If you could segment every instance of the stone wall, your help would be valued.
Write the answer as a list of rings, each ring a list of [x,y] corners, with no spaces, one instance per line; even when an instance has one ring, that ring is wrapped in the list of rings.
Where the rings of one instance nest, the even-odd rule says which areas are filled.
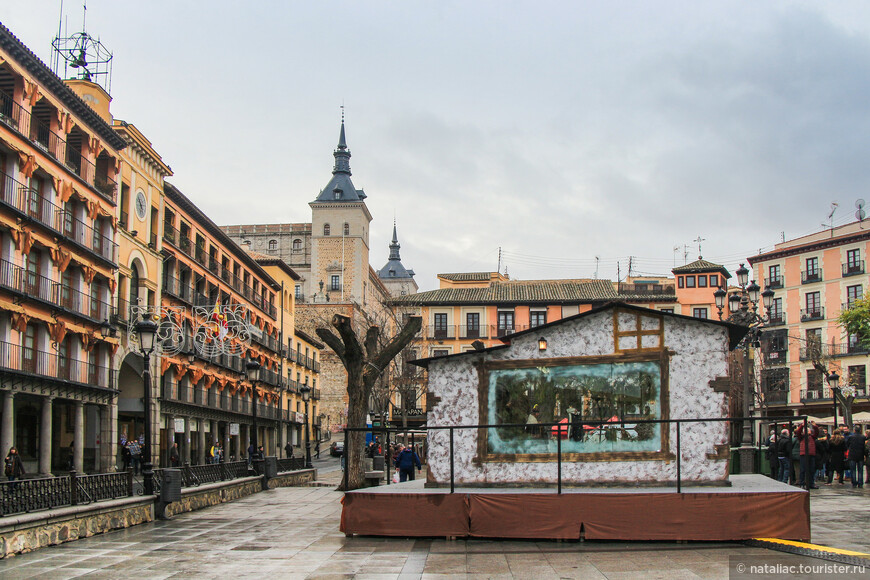
[[[155,513],[151,498],[135,497],[51,510],[0,518],[0,559],[12,555],[153,521]],[[167,505],[164,514],[170,516],[232,501],[263,491],[261,477],[250,477],[183,489],[181,501]],[[269,480],[269,488],[301,485],[316,480],[316,470],[311,469],[281,474]]]
[[[136,497],[97,503],[85,506],[68,507],[16,516],[8,516],[0,519],[0,559],[19,553],[27,552],[40,548],[83,538],[152,521],[154,513],[150,499]]]

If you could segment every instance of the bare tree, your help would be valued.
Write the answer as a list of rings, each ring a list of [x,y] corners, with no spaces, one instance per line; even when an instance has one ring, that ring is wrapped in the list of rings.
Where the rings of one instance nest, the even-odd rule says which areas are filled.
[[[422,318],[412,315],[397,334],[389,339],[384,338],[380,325],[370,324],[365,331],[364,340],[360,342],[352,320],[346,316],[335,314],[330,322],[337,334],[328,328],[322,327],[316,329],[317,334],[336,354],[344,366],[347,374],[348,414],[347,423],[350,428],[365,428],[369,405],[374,388],[395,357],[411,342],[422,327]],[[348,436],[349,447],[344,451],[346,455],[347,485],[346,491],[362,487],[364,483],[364,449],[365,435],[363,431],[351,431]]]

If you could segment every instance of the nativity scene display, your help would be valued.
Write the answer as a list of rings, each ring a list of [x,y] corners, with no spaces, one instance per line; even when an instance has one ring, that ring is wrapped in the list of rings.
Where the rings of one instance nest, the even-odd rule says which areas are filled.
[[[484,415],[487,425],[512,425],[485,429],[485,453],[491,456],[555,454],[559,437],[563,454],[586,454],[624,452],[655,452],[661,450],[661,423],[637,423],[637,421],[662,419],[662,368],[658,361],[595,364],[499,369],[490,369],[487,377]],[[542,426],[549,423],[557,424],[553,426]]]

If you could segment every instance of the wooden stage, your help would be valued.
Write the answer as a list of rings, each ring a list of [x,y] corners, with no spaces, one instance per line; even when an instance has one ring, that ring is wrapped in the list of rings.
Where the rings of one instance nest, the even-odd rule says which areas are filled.
[[[684,484],[679,495],[674,487],[599,487],[563,488],[561,496],[554,489],[530,488],[456,488],[452,495],[449,489],[424,487],[424,480],[357,490],[344,494],[340,529],[347,534],[400,537],[458,537],[579,540],[639,540],[735,541],[762,537],[798,540],[810,540],[809,495],[807,491],[778,482],[761,475],[733,475],[729,487],[692,486]]]

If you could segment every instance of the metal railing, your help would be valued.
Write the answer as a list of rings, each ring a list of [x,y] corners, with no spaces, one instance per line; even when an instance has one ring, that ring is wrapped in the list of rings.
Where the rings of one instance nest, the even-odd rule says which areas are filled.
[[[94,502],[133,496],[133,470],[127,472],[87,475],[79,475],[73,471],[67,476],[28,479],[0,482],[0,516],[32,512],[66,506],[84,505]]]
[[[29,348],[6,342],[0,342],[0,368],[64,381],[69,381],[100,388],[114,389],[114,374],[110,368],[60,356],[56,353]]]
[[[801,309],[801,321],[803,322],[811,320],[820,320],[825,318],[824,307],[818,307],[814,309]]]
[[[774,276],[770,276],[766,281],[766,285],[771,289],[776,289],[783,288],[784,284],[784,279],[782,275],[778,275]]]
[[[676,475],[676,493],[682,493],[682,464],[683,457],[681,439],[682,426],[687,424],[704,423],[740,423],[744,421],[769,423],[774,425],[785,424],[791,425],[802,424],[805,432],[808,426],[807,415],[777,417],[722,417],[675,419],[627,419],[616,422],[605,420],[584,420],[578,425],[571,425],[564,423],[540,423],[534,426],[543,432],[552,433],[556,443],[556,453],[540,453],[540,462],[556,463],[556,486],[557,494],[561,494],[563,485],[562,470],[563,459],[562,440],[568,438],[570,428],[575,426],[584,429],[619,428],[624,430],[626,424],[637,425],[644,424],[673,426],[676,436],[670,440],[672,457],[663,456],[662,461],[668,462],[675,459]],[[450,494],[455,493],[455,449],[456,433],[469,430],[514,428],[525,429],[529,427],[525,422],[516,424],[491,424],[427,426],[431,449],[432,431],[449,431],[448,459],[449,463],[449,478]],[[400,427],[344,427],[344,450],[346,456],[351,456],[349,433],[354,432],[371,433],[373,441],[376,434],[385,434],[385,450],[390,448],[390,433],[401,433],[407,430]],[[390,485],[390,461],[385,461],[386,481]],[[349,470],[345,469],[343,487],[347,491]],[[813,481],[806,481],[808,487],[813,485]],[[687,454],[694,454],[693,448]]]
[[[865,271],[865,264],[864,260],[859,260],[861,261],[850,263],[846,263],[842,264],[842,276],[845,277],[853,276],[863,274]]]
[[[815,270],[801,271],[801,283],[805,284],[823,281],[823,273],[821,268]]]

